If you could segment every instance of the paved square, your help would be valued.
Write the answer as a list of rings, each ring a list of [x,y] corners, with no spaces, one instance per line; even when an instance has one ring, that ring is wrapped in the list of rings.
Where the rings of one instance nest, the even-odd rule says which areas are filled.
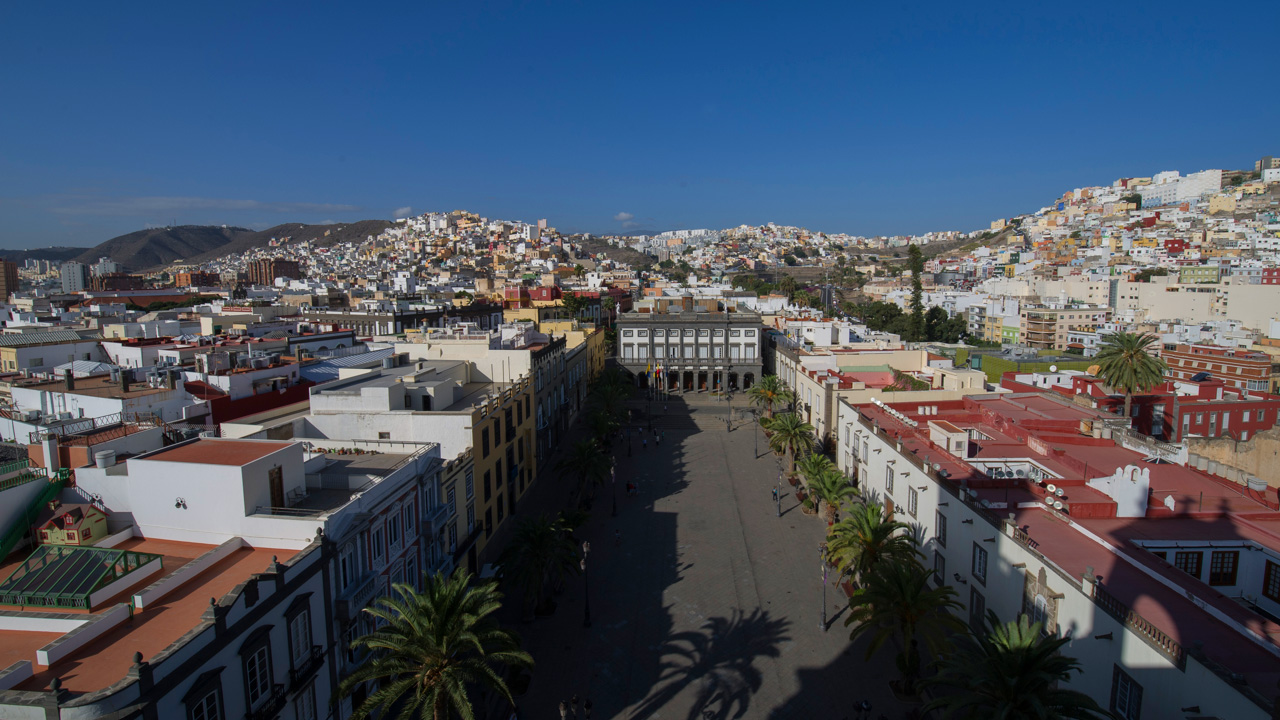
[[[583,577],[570,578],[555,615],[516,627],[537,664],[528,694],[519,700],[522,718],[558,718],[557,703],[575,694],[593,700],[593,718],[668,718],[686,720],[741,718],[858,719],[854,704],[865,699],[874,705],[872,716],[902,717],[885,684],[894,674],[891,650],[884,650],[870,663],[863,661],[863,646],[851,646],[843,622],[843,594],[829,586],[826,606],[832,629],[821,630],[822,588],[819,549],[825,527],[817,517],[803,514],[791,493],[782,498],[783,517],[777,517],[772,497],[780,466],[749,418],[736,422],[733,432],[725,432],[725,404],[706,397],[654,402],[654,427],[665,436],[657,447],[647,425],[648,449],[642,451],[635,424],[630,427],[632,454],[619,442],[617,487],[601,487],[590,520],[579,534],[592,542],[588,571],[592,628],[583,628]],[[639,484],[639,497],[627,497],[624,490],[627,481]],[[618,516],[611,517],[611,493],[617,489]],[[538,482],[568,483],[553,472]],[[754,440],[759,442],[760,459],[753,456]]]

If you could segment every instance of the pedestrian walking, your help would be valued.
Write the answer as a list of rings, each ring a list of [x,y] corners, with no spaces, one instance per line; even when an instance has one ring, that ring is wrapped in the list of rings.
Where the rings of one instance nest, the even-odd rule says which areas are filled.
[[[621,541],[620,530],[615,529],[615,545],[620,545]]]
[[[779,495],[778,490],[775,486],[772,491],[773,500],[776,504],[777,503],[779,499]]]
[[[642,438],[642,450],[647,450],[647,438]]]

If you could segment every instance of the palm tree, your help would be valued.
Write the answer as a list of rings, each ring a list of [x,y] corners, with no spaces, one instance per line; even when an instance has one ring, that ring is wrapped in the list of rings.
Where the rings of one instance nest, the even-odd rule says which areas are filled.
[[[789,404],[795,396],[782,382],[776,375],[768,375],[763,377],[746,392],[753,403],[767,410],[768,416],[772,418],[776,406]]]
[[[579,491],[584,490],[589,486],[600,485],[608,476],[611,468],[611,464],[608,456],[601,452],[598,444],[594,439],[576,441],[569,455],[562,459],[557,466],[558,470],[575,474],[579,480]]]
[[[835,520],[835,516],[845,499],[855,496],[855,491],[843,474],[834,468],[820,474],[815,478],[810,478],[808,484],[809,492],[817,499],[825,504],[825,513],[827,522],[832,524]]]
[[[1164,360],[1149,353],[1150,346],[1159,340],[1155,335],[1118,332],[1103,337],[1101,347],[1095,359],[1099,367],[1099,376],[1109,386],[1124,393],[1124,418],[1130,418],[1132,395],[1145,392],[1162,383],[1167,366]]]
[[[819,452],[811,452],[796,463],[796,468],[806,480],[807,484],[812,485],[822,474],[835,470],[837,466],[828,458]]]
[[[847,516],[834,525],[827,534],[827,556],[843,573],[862,583],[874,567],[882,560],[896,562],[916,559],[918,552],[915,541],[906,524],[892,519],[878,503],[860,503],[849,508]]]
[[[563,515],[552,518],[542,517],[525,519],[517,525],[513,539],[503,552],[499,560],[504,577],[515,583],[522,591],[526,609],[530,612],[527,617],[544,606],[543,593],[548,584],[556,585],[567,574],[578,570],[578,545],[570,535],[570,529]]]
[[[448,720],[456,716],[471,720],[474,716],[469,691],[476,684],[487,686],[513,703],[512,695],[501,675],[500,666],[530,667],[534,664],[530,655],[520,649],[517,635],[499,627],[493,615],[500,607],[501,595],[492,582],[471,586],[471,574],[461,570],[448,577],[436,573],[421,594],[405,583],[392,586],[396,597],[380,599],[375,606],[362,610],[385,624],[380,629],[353,640],[351,648],[369,651],[372,657],[340,682],[339,697],[350,696],[362,683],[373,682],[380,686],[353,710],[353,720],[363,720],[372,716]]]
[[[795,473],[797,456],[803,451],[807,451],[812,448],[814,427],[795,414],[789,413],[775,416],[767,428],[772,434],[769,440],[769,447],[778,454],[788,454],[790,463],[790,472]]]
[[[1071,638],[1042,635],[1040,623],[1031,623],[1025,615],[1018,621],[1001,624],[993,612],[988,611],[985,632],[979,636],[969,636],[958,640],[952,652],[940,658],[940,673],[926,681],[927,685],[941,688],[944,694],[924,707],[925,712],[935,709],[943,711],[946,717],[973,718],[1026,718],[1030,720],[1093,720],[1112,717],[1091,698],[1081,692],[1055,687],[1081,669],[1079,661],[1058,652]]]
[[[849,638],[854,641],[865,635],[870,638],[866,655],[868,661],[889,639],[896,638],[903,649],[895,658],[902,677],[900,688],[903,694],[913,695],[916,691],[916,682],[920,675],[920,656],[919,645],[922,641],[933,657],[940,657],[947,645],[949,635],[962,630],[965,625],[951,613],[961,608],[950,585],[931,587],[933,572],[914,560],[895,560],[876,563],[864,579],[863,585],[852,593],[849,602],[850,612],[845,622],[846,626],[854,625]]]

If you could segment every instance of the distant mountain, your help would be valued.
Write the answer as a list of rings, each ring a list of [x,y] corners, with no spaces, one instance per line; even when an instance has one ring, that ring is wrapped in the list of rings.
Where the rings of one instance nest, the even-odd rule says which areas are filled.
[[[205,262],[229,254],[242,252],[267,245],[272,238],[290,238],[291,243],[312,240],[323,246],[349,241],[360,241],[393,225],[392,221],[364,220],[351,223],[325,225],[285,224],[259,231],[231,226],[177,226],[142,230],[113,238],[89,249],[58,247],[28,250],[0,251],[0,257],[20,264],[29,258],[46,259],[55,262],[75,261],[92,264],[102,257],[108,257],[130,271],[142,271],[164,266],[179,260],[191,263]]]
[[[59,263],[74,259],[86,250],[82,247],[73,247],[58,246],[54,247],[21,250],[0,250],[0,258],[22,265],[27,259],[46,260]]]
[[[103,257],[108,257],[131,270],[142,270],[167,264],[175,260],[191,258],[225,247],[239,237],[254,232],[245,228],[214,226],[175,226],[142,230],[113,238],[97,246],[82,252],[75,260],[85,263],[92,263]]]

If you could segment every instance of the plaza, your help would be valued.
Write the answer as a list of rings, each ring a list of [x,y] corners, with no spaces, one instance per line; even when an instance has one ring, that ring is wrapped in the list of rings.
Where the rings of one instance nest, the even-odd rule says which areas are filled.
[[[845,597],[832,583],[827,586],[825,611],[830,630],[822,630],[823,584],[819,548],[826,527],[817,517],[803,514],[791,491],[782,495],[780,518],[772,496],[782,467],[739,398],[734,398],[734,430],[726,432],[726,404],[704,394],[654,401],[652,427],[664,436],[657,446],[646,421],[632,422],[614,447],[618,476],[598,489],[593,510],[577,536],[591,543],[586,576],[570,576],[553,615],[514,626],[536,663],[527,694],[517,700],[521,718],[557,718],[559,703],[575,695],[592,700],[592,718],[675,718],[691,720],[741,718],[862,718],[855,706],[865,700],[875,708],[868,717],[902,717],[886,683],[896,675],[888,647],[867,663],[862,644],[851,645],[844,625]],[[553,473],[542,477],[539,493],[521,513],[529,516],[563,507],[571,482]],[[589,583],[591,627],[583,627],[585,583]],[[627,482],[638,485],[638,496],[626,495]],[[648,404],[633,401],[632,406],[642,416]],[[610,514],[616,492],[617,516]],[[640,434],[649,439],[642,451]]]

